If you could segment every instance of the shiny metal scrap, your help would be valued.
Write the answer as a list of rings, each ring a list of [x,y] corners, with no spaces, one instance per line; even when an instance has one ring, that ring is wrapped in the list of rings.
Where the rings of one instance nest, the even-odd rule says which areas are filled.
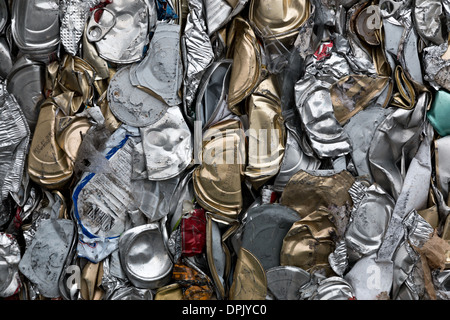
[[[138,288],[149,289],[153,289],[161,287],[165,285],[170,281],[173,264],[166,249],[162,235],[158,225],[154,224],[149,224],[129,229],[120,236],[119,247],[119,254],[122,266],[129,280]]]

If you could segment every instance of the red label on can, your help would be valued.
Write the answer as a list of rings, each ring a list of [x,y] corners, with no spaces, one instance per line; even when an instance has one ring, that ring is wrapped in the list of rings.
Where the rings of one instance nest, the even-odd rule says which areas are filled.
[[[333,47],[333,43],[331,42],[327,43],[321,44],[317,51],[314,53],[314,57],[318,60],[321,60],[331,55],[331,51]]]
[[[191,212],[189,218],[183,218],[181,222],[182,249],[182,254],[185,256],[194,256],[198,254],[202,253],[206,245],[206,217],[204,209],[197,209]]]

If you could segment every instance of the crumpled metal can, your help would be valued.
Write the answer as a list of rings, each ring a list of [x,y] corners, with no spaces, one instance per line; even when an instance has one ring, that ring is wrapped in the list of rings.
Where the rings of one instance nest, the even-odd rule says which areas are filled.
[[[450,253],[449,138],[450,0],[381,1],[331,0],[28,0],[0,1],[0,299],[49,300],[449,300]]]

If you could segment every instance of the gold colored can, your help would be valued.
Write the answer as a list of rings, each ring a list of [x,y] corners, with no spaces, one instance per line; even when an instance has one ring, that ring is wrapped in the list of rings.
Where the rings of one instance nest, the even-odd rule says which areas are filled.
[[[103,262],[93,263],[88,261],[84,267],[82,271],[81,278],[81,286],[80,290],[81,296],[83,300],[102,300],[104,293],[103,289],[101,289],[101,285],[103,274]]]
[[[252,93],[257,86],[265,76],[262,64],[261,47],[252,28],[248,22],[239,16],[232,20],[227,36],[227,43],[228,51],[227,58],[233,61],[229,84],[229,107],[232,112],[242,116],[243,112],[240,108],[239,104]]]
[[[267,280],[265,271],[261,264],[258,260],[251,252],[244,248],[240,248],[239,254],[234,273],[232,286],[230,287],[229,300],[265,300],[267,293]]]
[[[157,289],[154,299],[155,300],[183,300],[183,292],[182,288],[178,283],[174,283]]]
[[[239,120],[226,120],[214,125],[204,133],[203,140],[202,164],[196,168],[193,173],[193,183],[195,196],[199,204],[208,211],[219,214],[224,222],[228,222],[236,220],[242,208],[243,201],[241,187],[244,167],[246,160],[245,141],[245,137],[242,126]]]
[[[88,118],[82,117],[68,117],[61,120],[56,135],[57,142],[59,146],[67,155],[72,162],[76,160],[79,148],[83,140],[84,136],[90,128],[91,124]]]
[[[31,179],[42,186],[52,189],[56,189],[61,187],[67,183],[72,176],[73,172],[73,164],[68,156],[59,146],[56,140],[56,124],[60,117],[60,113],[57,114],[57,107],[50,98],[42,104],[35,131],[32,141],[28,157],[28,173]]]
[[[307,0],[281,0],[277,1],[269,0],[252,0],[249,9],[249,18],[250,20],[264,37],[270,39],[276,39],[280,41],[285,45],[290,45],[298,35],[300,27],[307,21],[310,15],[310,2]]]
[[[355,178],[347,171],[343,171],[329,175],[315,175],[305,171],[301,170],[294,175],[287,184],[280,199],[280,203],[297,211],[302,218],[306,217],[313,212],[319,207],[323,207],[329,209],[335,207],[342,207],[344,206],[351,207],[353,203],[348,191],[355,181]]]
[[[285,131],[281,108],[281,101],[275,78],[272,76],[262,81],[255,91],[248,99],[247,114],[249,118],[248,143],[248,163],[245,174],[250,180],[255,188],[257,189],[279,172],[281,162],[283,158],[285,147]]]
[[[327,271],[330,269],[328,260],[328,256],[332,253],[335,247],[335,243],[333,237],[337,232],[335,226],[332,222],[333,218],[329,210],[323,207],[318,208],[318,209],[299,221],[295,222],[284,238],[282,248],[280,254],[280,264],[286,266],[296,266],[308,271],[323,268]]]

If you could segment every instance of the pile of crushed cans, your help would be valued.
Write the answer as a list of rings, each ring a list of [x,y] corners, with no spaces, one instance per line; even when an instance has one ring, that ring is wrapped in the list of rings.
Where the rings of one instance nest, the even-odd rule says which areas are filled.
[[[450,296],[450,36],[450,0],[291,0],[0,0],[0,296],[2,300],[448,300]]]

